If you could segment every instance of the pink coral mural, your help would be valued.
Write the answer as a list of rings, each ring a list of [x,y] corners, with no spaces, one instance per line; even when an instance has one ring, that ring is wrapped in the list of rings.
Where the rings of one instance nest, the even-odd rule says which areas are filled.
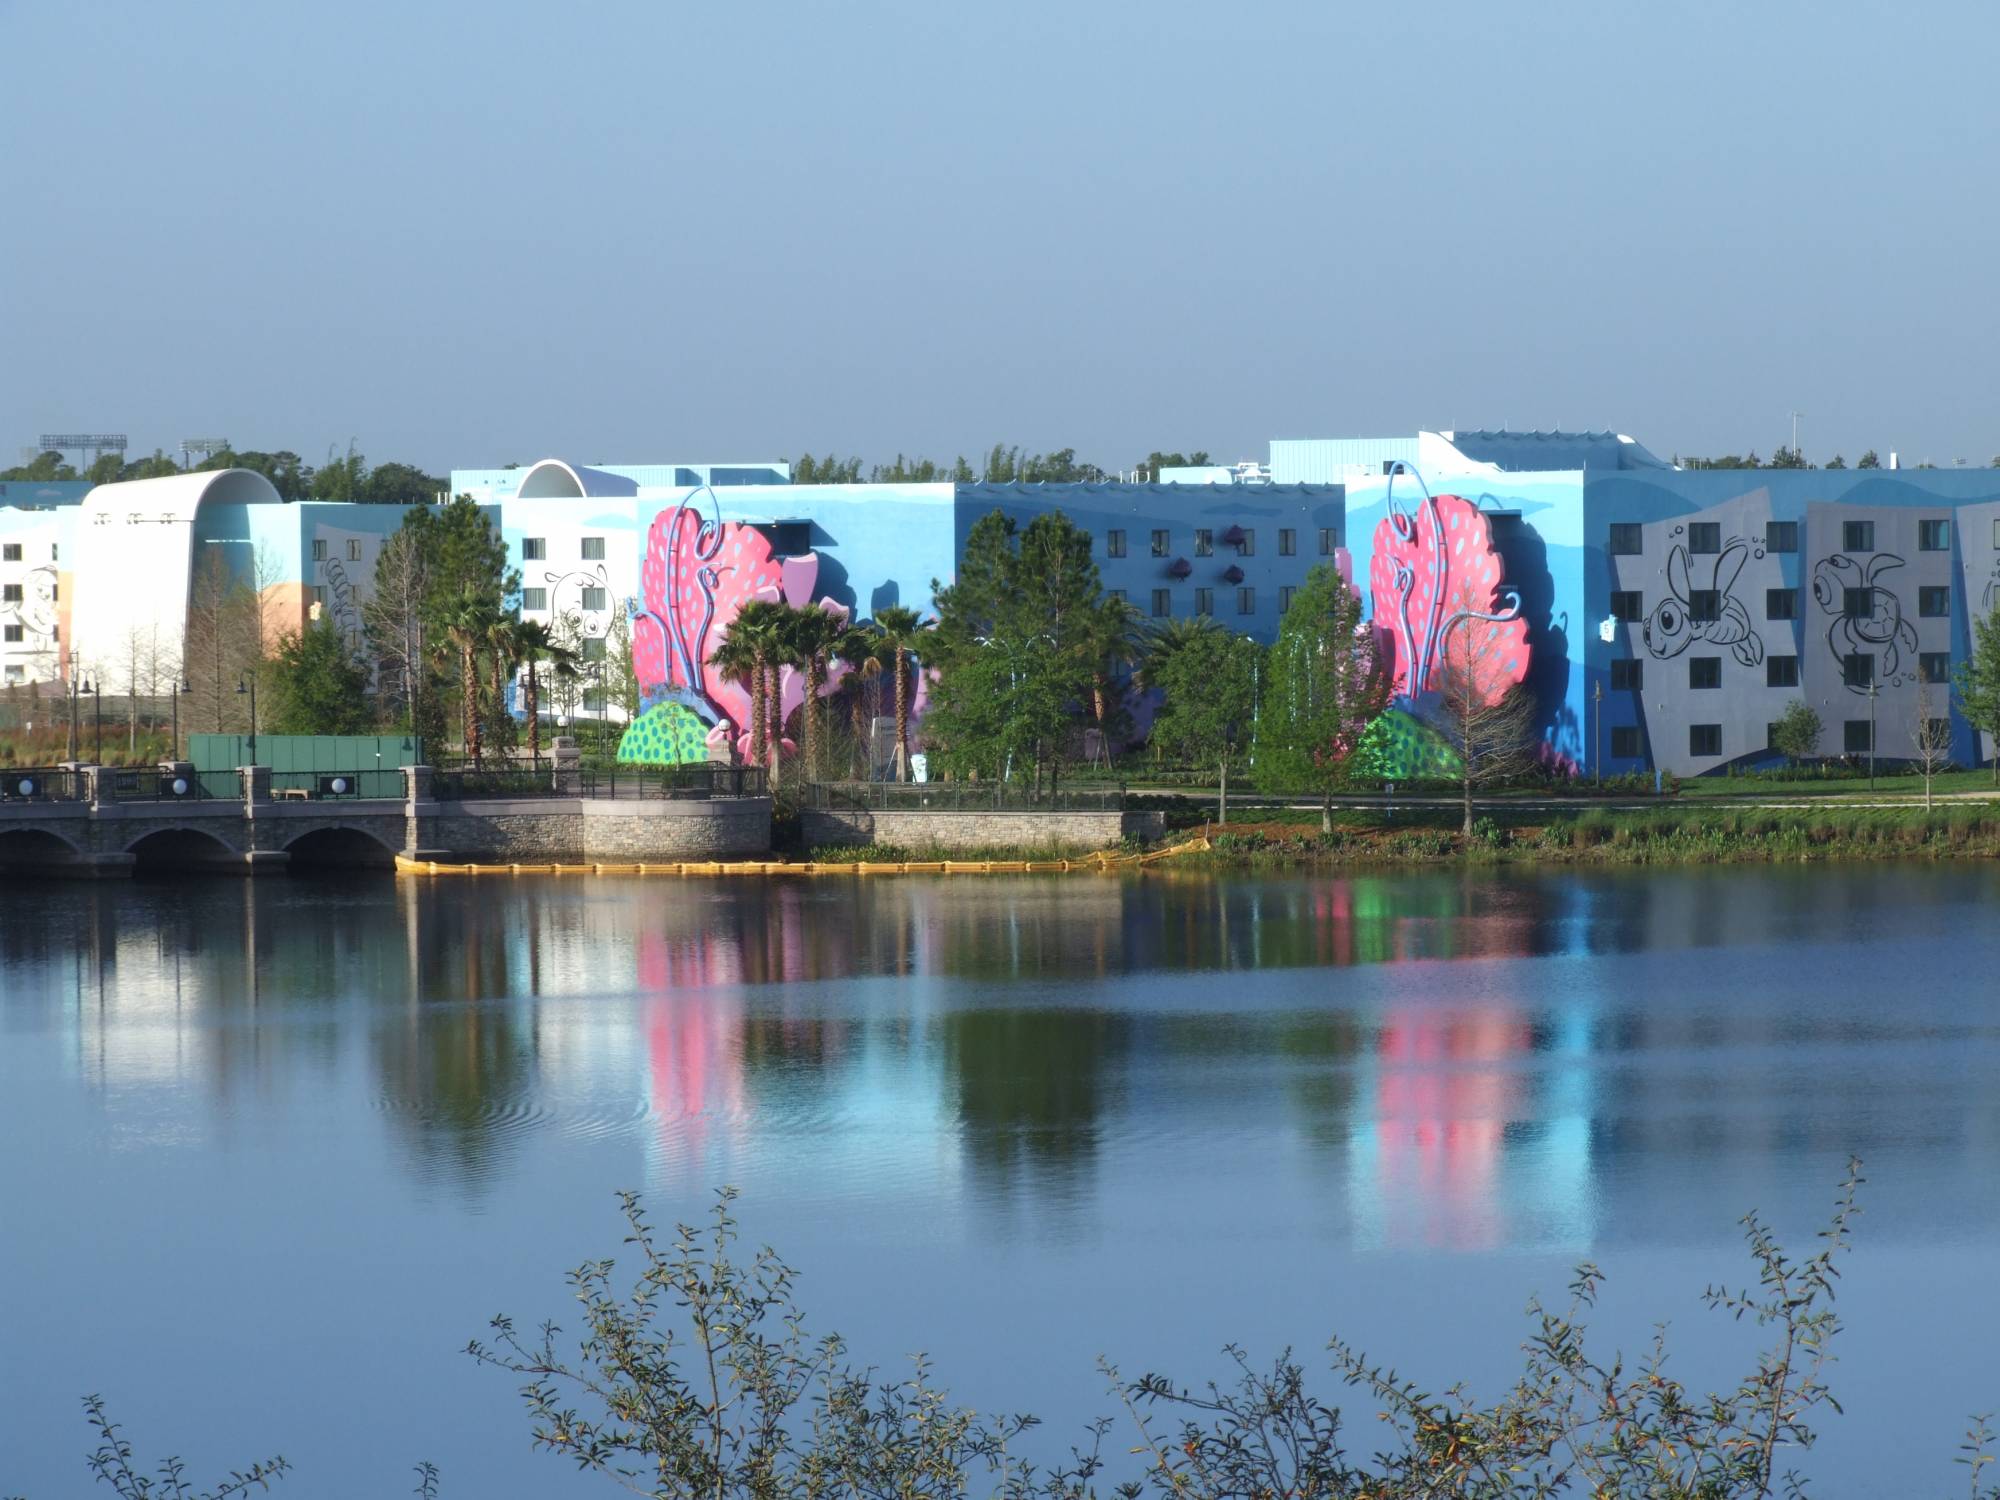
[[[632,634],[634,663],[644,710],[669,701],[685,705],[709,726],[708,741],[713,748],[734,743],[739,754],[747,753],[750,693],[708,663],[743,604],[759,599],[798,607],[811,600],[820,567],[817,554],[781,558],[773,555],[768,538],[753,526],[721,521],[713,492],[703,488],[672,509],[658,512],[650,528],[640,574],[643,608],[635,617]],[[781,722],[790,718],[804,699],[804,674],[786,666],[780,674]],[[822,691],[831,691],[847,668],[836,662]],[[826,597],[817,603],[844,619],[849,609]],[[707,515],[696,507],[702,496],[708,499]]]
[[[1401,509],[1395,502],[1392,477],[1388,513],[1375,529],[1370,570],[1371,609],[1379,644],[1392,673],[1396,698],[1409,702],[1433,690],[1439,660],[1447,651],[1453,660],[1470,661],[1481,702],[1494,703],[1528,676],[1528,624],[1521,616],[1518,596],[1505,585],[1488,518],[1462,496],[1425,494],[1415,508]]]

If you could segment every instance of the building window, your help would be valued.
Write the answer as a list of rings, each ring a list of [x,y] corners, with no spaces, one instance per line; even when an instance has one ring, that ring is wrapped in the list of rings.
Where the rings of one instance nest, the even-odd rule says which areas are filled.
[[[1949,747],[1952,738],[1951,721],[1947,718],[1943,719],[1929,718],[1924,721],[1923,730],[1926,744],[1933,747],[1944,748]]]
[[[1168,618],[1171,613],[1171,595],[1168,589],[1152,589],[1151,612],[1152,618]]]
[[[1698,758],[1716,758],[1722,755],[1722,734],[1720,724],[1692,724],[1690,728],[1690,756]]]
[[[1169,531],[1165,529],[1154,529],[1151,533],[1151,554],[1155,557],[1164,557],[1168,555],[1170,550],[1170,540]]]
[[[1295,586],[1286,585],[1280,587],[1280,604],[1281,614],[1289,611],[1297,591]]]
[[[1204,616],[1213,616],[1213,588],[1196,588],[1195,593],[1195,610],[1197,615]]]
[[[1689,688],[1694,689],[1719,689],[1721,685],[1721,658],[1717,656],[1698,656],[1689,658]]]
[[[1339,547],[1339,528],[1320,528],[1318,533],[1319,539],[1319,553],[1323,556],[1332,556]],[[2000,546],[2000,522],[1996,522],[1996,546]]]
[[[1640,523],[1613,523],[1609,529],[1609,553],[1615,556],[1636,556],[1643,552],[1643,529]]]
[[[1697,625],[1718,623],[1721,618],[1721,595],[1718,589],[1692,589],[1689,595],[1687,613],[1689,623]]]
[[[11,664],[5,667],[5,681],[10,684],[25,681],[25,668],[20,665]]]
[[[1795,553],[1799,550],[1798,537],[1798,523],[1794,521],[1771,521],[1766,524],[1766,551],[1772,553]]]
[[[1115,602],[1122,603],[1126,601],[1127,597],[1127,591],[1121,588],[1108,589],[1108,595],[1111,600]]]
[[[1873,653],[1859,652],[1849,652],[1843,658],[1843,681],[1848,688],[1867,688],[1875,682],[1875,657]]]
[[[19,562],[23,560],[23,551],[22,544],[16,543],[8,543],[0,548],[0,559],[9,562]]]
[[[1767,657],[1767,686],[1779,688],[1796,687],[1799,683],[1799,661],[1797,655],[1772,655]]]
[[[1643,757],[1643,752],[1640,731],[1637,726],[1619,726],[1611,729],[1611,756],[1620,759],[1638,759]]]
[[[346,547],[348,561],[359,562],[362,556],[362,548],[360,538],[349,538]]]
[[[59,560],[59,543],[51,543],[50,554],[51,561]]]
[[[1254,586],[1240,586],[1237,590],[1237,611],[1239,615],[1253,615],[1256,611],[1256,591]]]
[[[1874,523],[1870,521],[1846,521],[1842,525],[1843,550],[1847,552],[1872,552],[1874,548]]]
[[[1196,556],[1206,557],[1213,554],[1213,535],[1210,529],[1196,529],[1194,536],[1194,552]]]
[[[1766,590],[1766,620],[1790,620],[1798,617],[1798,590],[1789,588]]]
[[[327,588],[322,585],[312,585],[310,589],[310,602],[315,608],[323,610],[327,603]]]
[[[1643,691],[1643,675],[1642,662],[1637,659],[1614,659],[1610,664],[1610,686],[1613,691]]]
[[[537,587],[522,589],[522,611],[545,611],[547,607],[547,589]]]
[[[1610,611],[1614,620],[1624,623],[1638,623],[1644,619],[1643,597],[1639,591],[1614,591],[1610,597]]]
[[[605,539],[601,536],[586,536],[581,539],[581,558],[585,561],[602,561],[605,557]]]
[[[328,559],[328,545],[325,538],[315,538],[312,543],[312,560],[317,563],[324,562]]]
[[[581,589],[581,608],[586,611],[598,612],[607,609],[607,589],[600,586],[592,586]]]
[[[1247,528],[1239,528],[1241,532],[1241,538],[1237,545],[1237,554],[1241,557],[1255,556],[1255,533],[1253,529]]]
[[[1948,617],[1950,613],[1950,590],[1948,586],[1921,586],[1918,591],[1919,617],[1936,618]]]
[[[1919,654],[1919,680],[1927,684],[1944,684],[1950,680],[1950,658],[1948,652],[1928,652]]]
[[[1993,535],[1992,542],[1993,546],[1996,550],[2000,550],[2000,518],[1996,518],[1993,523]]]
[[[521,545],[521,556],[524,561],[533,561],[544,560],[546,556],[546,543],[544,538],[523,538]]]
[[[1949,519],[1924,519],[1919,522],[1919,549],[1926,551],[1949,551],[1951,544],[1951,523]]]
[[[582,695],[582,710],[587,713],[602,715],[605,709],[606,695],[602,688],[587,688]]]
[[[1721,528],[1719,523],[1709,522],[1689,523],[1687,531],[1688,549],[1691,554],[1718,554],[1721,549]]]
[[[1126,533],[1121,529],[1107,530],[1106,539],[1106,557],[1111,558],[1124,558],[1126,554]]]
[[[1844,722],[1844,751],[1850,754],[1866,754],[1873,748],[1872,723],[1867,719],[1851,719]]]
[[[1850,619],[1868,619],[1873,617],[1874,590],[1867,587],[1848,587],[1843,590],[1842,613]]]
[[[1296,530],[1289,528],[1280,528],[1278,534],[1279,556],[1290,557],[1296,555]]]
[[[9,624],[4,627],[4,641],[9,644],[20,643],[24,640],[24,627],[18,624]]]
[[[607,655],[606,639],[602,637],[586,637],[581,643],[581,659],[586,662],[597,662],[605,660]]]

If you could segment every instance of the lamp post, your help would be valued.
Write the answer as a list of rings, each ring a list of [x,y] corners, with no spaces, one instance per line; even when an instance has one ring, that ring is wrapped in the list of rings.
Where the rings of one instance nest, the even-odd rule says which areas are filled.
[[[72,672],[67,684],[67,694],[69,701],[68,761],[73,764],[77,761],[79,732],[78,723],[78,700],[81,689],[79,678]]]
[[[1604,683],[1599,677],[1594,684],[1594,702],[1596,713],[1595,738],[1595,760],[1596,770],[1595,779],[1598,784],[1602,785],[1603,759],[1603,733],[1602,704],[1604,696]]]
[[[101,677],[95,684],[87,680],[83,684],[83,691],[88,692],[93,696],[94,741],[93,764],[102,765],[101,736],[102,723],[101,716]]]
[[[178,724],[178,700],[180,696],[191,693],[192,689],[189,681],[183,679],[170,685],[170,697],[172,708],[172,743],[170,749],[170,759],[178,763],[180,754],[180,742]]]
[[[1876,704],[1878,685],[1872,676],[1867,689],[1869,704],[1869,785],[1871,794],[1875,789]]]
[[[240,677],[236,691],[239,695],[248,694],[250,715],[248,742],[249,764],[256,765],[256,731],[257,721],[256,698],[256,678],[253,672],[246,678]]]

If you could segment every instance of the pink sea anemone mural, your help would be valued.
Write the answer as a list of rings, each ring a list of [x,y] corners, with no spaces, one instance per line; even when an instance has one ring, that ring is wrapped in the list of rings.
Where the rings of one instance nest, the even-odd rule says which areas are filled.
[[[1521,616],[1519,596],[1503,582],[1501,559],[1493,546],[1490,520],[1473,504],[1457,495],[1425,495],[1413,508],[1400,508],[1395,501],[1392,476],[1388,513],[1375,529],[1370,573],[1371,611],[1380,649],[1393,677],[1395,697],[1408,703],[1434,690],[1442,658],[1469,663],[1481,702],[1496,703],[1512,687],[1525,681],[1529,667],[1528,624]]]
[[[812,600],[820,568],[817,554],[776,557],[765,534],[751,525],[722,522],[713,492],[703,489],[653,518],[640,571],[642,609],[636,613],[632,633],[634,663],[644,711],[664,703],[678,703],[693,711],[707,727],[706,738],[711,750],[733,746],[738,757],[748,754],[749,689],[708,663],[742,606],[756,599],[799,608]],[[780,671],[780,722],[788,721],[804,701],[804,673],[787,666]],[[833,691],[848,669],[837,661],[831,665],[822,694]],[[817,604],[844,620],[848,607],[823,596]],[[706,514],[697,504],[706,496]]]

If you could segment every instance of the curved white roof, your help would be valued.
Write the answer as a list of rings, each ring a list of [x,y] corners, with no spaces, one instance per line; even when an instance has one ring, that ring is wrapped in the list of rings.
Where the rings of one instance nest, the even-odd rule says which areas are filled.
[[[83,499],[75,532],[74,556],[63,559],[77,594],[71,609],[70,669],[108,677],[107,690],[123,691],[135,647],[142,641],[175,658],[181,652],[194,567],[193,540],[197,515],[205,506],[284,503],[268,479],[252,470],[232,469],[191,473],[95,486]]]
[[[137,516],[153,522],[191,521],[203,503],[284,503],[267,477],[248,469],[226,469],[99,485],[88,492],[81,503],[85,527],[107,523],[92,519],[97,513],[122,520]]]
[[[573,465],[564,460],[549,458],[535,463],[524,473],[515,496],[522,499],[634,496],[639,490],[635,480],[600,469]]]

